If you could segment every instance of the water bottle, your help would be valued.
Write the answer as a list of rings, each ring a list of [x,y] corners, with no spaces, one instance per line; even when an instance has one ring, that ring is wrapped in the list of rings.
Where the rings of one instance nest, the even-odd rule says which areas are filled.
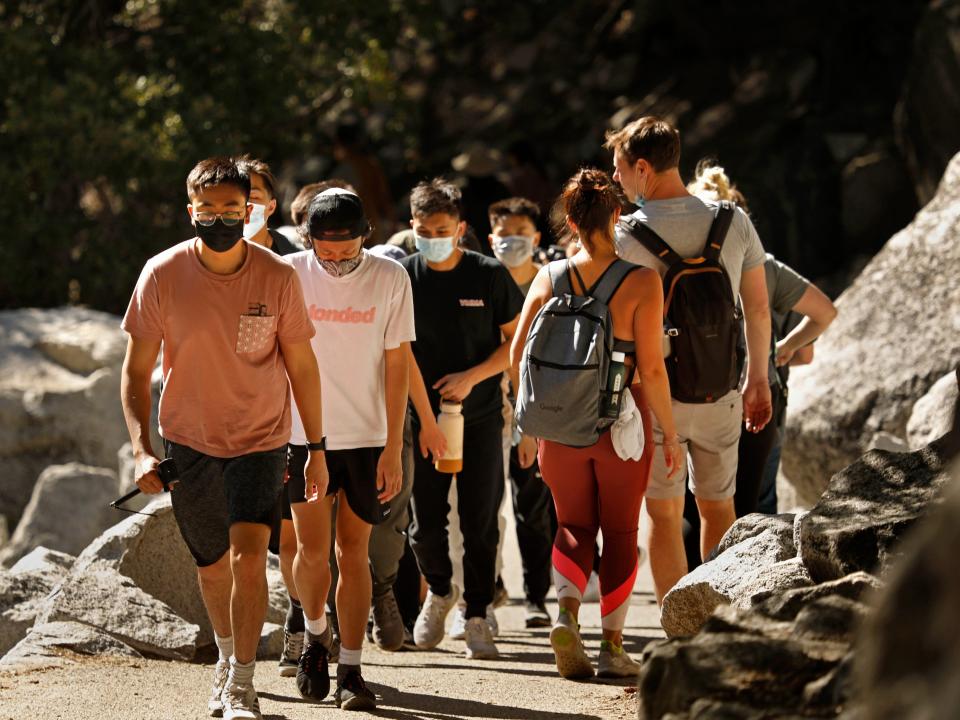
[[[626,381],[627,372],[625,362],[625,353],[615,350],[611,355],[611,361],[609,366],[605,398],[604,417],[614,419],[619,417],[622,392]]]
[[[437,418],[438,425],[446,441],[446,450],[442,457],[435,461],[435,467],[438,472],[447,473],[456,473],[461,471],[463,464],[462,460],[464,425],[464,419],[462,415],[462,404],[453,402],[441,401],[440,406],[441,411]]]

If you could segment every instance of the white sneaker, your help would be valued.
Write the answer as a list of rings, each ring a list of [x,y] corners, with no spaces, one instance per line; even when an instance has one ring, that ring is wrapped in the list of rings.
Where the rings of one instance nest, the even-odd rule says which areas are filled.
[[[458,604],[454,610],[453,619],[448,636],[454,640],[463,640],[466,636],[466,624],[467,620],[465,616],[466,607],[462,604]],[[487,623],[490,628],[491,634],[495,639],[499,634],[499,626],[493,605],[488,606],[485,618]]]
[[[493,639],[489,624],[485,618],[473,617],[466,621],[465,633],[466,649],[466,658],[471,659],[497,659],[499,654]]]
[[[223,713],[222,695],[228,680],[230,665],[229,660],[224,659],[217,662],[214,669],[214,679],[208,704],[208,712],[211,717],[221,717]]]
[[[550,634],[551,645],[554,651],[558,671],[561,676],[568,679],[585,679],[593,677],[594,673],[593,667],[585,651],[579,630],[579,625],[569,612],[561,609]]]
[[[417,618],[414,629],[414,639],[418,648],[427,650],[435,648],[442,640],[444,636],[444,625],[446,617],[459,598],[459,590],[456,585],[451,585],[450,593],[446,596],[438,596],[429,590],[424,604]]]
[[[582,597],[582,602],[600,602],[600,595],[599,578],[597,572],[591,572],[590,576]]]
[[[233,683],[226,686],[222,696],[224,720],[262,720],[257,694],[252,684]]]
[[[452,621],[449,632],[449,637],[454,640],[461,640],[465,639],[466,633],[466,628],[465,605],[457,604],[453,612]]]
[[[605,641],[601,645],[598,660],[598,677],[609,678],[635,678],[640,670],[639,664],[635,661],[623,650],[622,646],[617,646]]]

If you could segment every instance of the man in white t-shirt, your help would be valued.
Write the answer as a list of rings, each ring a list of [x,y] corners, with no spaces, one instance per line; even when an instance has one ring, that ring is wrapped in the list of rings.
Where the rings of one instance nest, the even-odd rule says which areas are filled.
[[[758,432],[771,418],[771,399],[767,375],[767,357],[770,344],[770,320],[764,269],[765,253],[748,215],[737,209],[720,248],[719,261],[730,280],[733,298],[739,295],[743,310],[747,348],[746,379],[741,395],[735,388],[715,400],[693,403],[673,399],[672,408],[678,435],[666,438],[655,423],[654,436],[657,444],[678,444],[684,450],[691,488],[696,498],[701,521],[701,553],[706,558],[735,520],[734,500],[740,431],[743,424],[749,432]],[[648,115],[607,136],[606,146],[614,152],[615,177],[629,200],[640,208],[630,217],[654,231],[680,258],[695,258],[705,254],[707,238],[717,212],[717,204],[690,195],[679,174],[680,133],[666,121]],[[671,476],[657,452],[644,500],[650,521],[649,545],[651,569],[658,603],[688,569],[681,533],[684,498],[684,471]],[[627,260],[665,274],[668,266],[621,226],[617,228],[618,253]]]
[[[298,665],[297,682],[301,696],[318,702],[330,689],[328,662],[330,639],[324,608],[331,580],[329,561],[333,502],[336,498],[336,540],[339,575],[336,597],[341,642],[335,699],[338,708],[374,710],[375,696],[366,686],[360,672],[361,651],[371,602],[371,578],[368,562],[368,545],[372,526],[384,520],[390,511],[389,501],[400,492],[402,482],[401,453],[408,388],[408,349],[415,333],[410,280],[401,264],[366,253],[362,245],[370,230],[360,197],[350,191],[334,188],[318,194],[312,201],[302,230],[312,243],[312,249],[285,257],[298,274],[308,312],[317,332],[312,344],[324,383],[322,414],[327,419],[326,458],[330,478],[329,487],[305,486],[302,469],[309,448],[295,412],[288,456],[289,492],[298,547],[293,570],[304,614],[306,630],[303,654]]]

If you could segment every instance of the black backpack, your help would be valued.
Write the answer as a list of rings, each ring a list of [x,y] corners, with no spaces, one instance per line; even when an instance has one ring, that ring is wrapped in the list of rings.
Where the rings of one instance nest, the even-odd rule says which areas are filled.
[[[727,273],[719,261],[721,250],[733,217],[734,204],[721,201],[701,257],[683,258],[677,253],[647,225],[633,217],[621,218],[620,225],[669,267],[663,280],[664,298],[664,332],[670,339],[671,350],[666,359],[672,398],[685,403],[712,403],[738,386],[741,368],[738,345],[741,334],[741,316]]]

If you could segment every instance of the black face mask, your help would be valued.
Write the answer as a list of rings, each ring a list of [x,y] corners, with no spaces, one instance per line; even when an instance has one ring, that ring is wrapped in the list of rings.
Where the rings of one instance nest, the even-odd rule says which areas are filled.
[[[214,252],[222,253],[231,250],[243,236],[244,222],[239,222],[232,226],[228,226],[223,223],[222,218],[217,218],[212,226],[204,226],[197,223],[195,227],[197,233],[203,243]]]

